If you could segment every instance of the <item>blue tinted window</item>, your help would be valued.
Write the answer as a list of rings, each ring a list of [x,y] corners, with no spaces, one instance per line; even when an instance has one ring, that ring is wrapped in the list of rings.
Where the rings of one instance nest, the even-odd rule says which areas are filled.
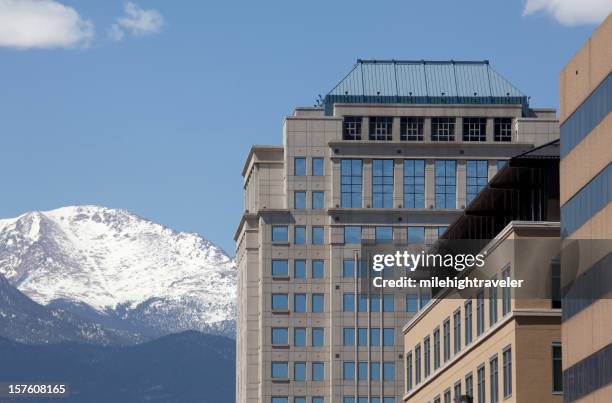
[[[312,399],[312,403],[324,403],[324,398],[322,397],[313,397]]]
[[[294,312],[301,313],[307,312],[306,311],[306,295],[304,294],[295,294],[294,297]]]
[[[355,276],[354,260],[352,259],[344,259],[343,262],[343,277],[347,278],[351,278]],[[358,261],[359,272],[360,270],[361,272],[362,266],[361,261]],[[357,273],[358,277],[361,273]]]
[[[320,191],[313,191],[312,194],[312,208],[315,209],[323,209],[324,207],[324,192]]]
[[[295,176],[305,176],[306,174],[306,159],[303,157],[295,157],[294,160],[294,170]]]
[[[418,310],[418,298],[416,294],[412,294],[408,293],[410,294],[406,294],[406,312],[417,312]]]
[[[425,306],[430,300],[430,290],[428,289],[421,289],[420,294],[420,306],[421,308]]]
[[[364,294],[359,294],[358,298],[358,311],[361,312],[367,312],[367,308],[368,302],[367,296],[363,295]]]
[[[467,203],[470,203],[479,192],[488,182],[488,175],[487,168],[488,162],[485,160],[468,160],[466,167],[466,197]]]
[[[324,227],[314,226],[312,228],[312,244],[319,245],[323,244],[324,242]]]
[[[353,328],[344,328],[343,331],[343,345],[346,346],[354,346],[355,344],[355,329]]]
[[[324,363],[322,362],[313,362],[312,365],[312,381],[322,381],[324,378]]]
[[[359,362],[358,365],[358,380],[367,380],[368,378],[368,363],[366,362]]]
[[[477,315],[477,336],[481,335],[484,331],[484,291],[482,291],[477,294],[476,317]]]
[[[383,403],[395,403],[395,398],[393,397],[384,397],[383,399]]]
[[[359,226],[346,226],[344,229],[344,243],[347,244],[360,244],[361,242],[361,227]]]
[[[324,159],[322,158],[312,158],[312,175],[315,176],[323,176],[324,174]]]
[[[272,378],[288,378],[288,363],[286,362],[272,362]]]
[[[362,208],[362,160],[342,160],[341,165],[341,207],[346,208]]]
[[[498,318],[497,307],[497,288],[493,287],[489,287],[489,326],[491,326],[496,323]],[[495,276],[493,279],[497,278]]]
[[[295,226],[294,229],[294,243],[297,244],[305,244],[306,242],[306,227],[304,226]]]
[[[370,379],[374,381],[379,381],[380,379],[380,363],[378,362],[371,362],[370,367]]]
[[[355,403],[355,401],[354,397],[344,397],[343,399],[343,403]]]
[[[294,328],[294,346],[297,347],[305,347],[306,341],[306,329],[304,328]]]
[[[343,296],[343,311],[346,312],[353,312],[355,309],[355,298],[354,294],[350,293],[345,293]]]
[[[392,346],[394,345],[395,335],[395,329],[393,328],[384,328],[383,331],[383,345],[386,346]]]
[[[350,259],[344,259],[343,262],[343,277],[347,278],[351,278],[354,277],[354,260]]]
[[[380,295],[378,295],[374,294],[370,296],[370,311],[373,312],[380,312]]]
[[[456,161],[452,160],[435,160],[435,208],[456,208]]]
[[[424,160],[404,160],[403,172],[404,180],[404,208],[424,208],[425,173],[424,166]]]
[[[275,276],[287,276],[288,274],[288,261],[286,260],[272,260],[272,275]]]
[[[380,346],[380,328],[371,328],[370,331],[370,345],[373,346]]]
[[[313,260],[312,263],[312,278],[323,278],[325,274],[325,263],[323,263],[323,260]]]
[[[306,398],[304,397],[295,397],[294,399],[294,403],[306,403]]]
[[[313,260],[312,263],[312,278],[323,278],[324,276],[324,261],[322,260]]]
[[[324,295],[322,294],[312,294],[312,312],[315,313],[320,313],[324,311]]]
[[[294,380],[297,381],[305,381],[306,379],[306,363],[304,362],[295,362],[294,365]]]
[[[357,345],[360,346],[366,346],[367,344],[367,328],[358,328],[358,340]]]
[[[387,226],[383,227],[382,226],[378,226],[376,227],[375,228],[375,238],[377,242],[388,242],[393,240],[393,234],[392,227]]]
[[[347,361],[343,363],[343,380],[348,381],[350,381],[355,379],[355,363],[350,361]]]
[[[288,309],[288,295],[286,294],[272,294],[272,309],[275,309],[284,310]]]
[[[272,397],[272,403],[288,403],[288,398],[286,397]]]
[[[567,237],[581,227],[588,220],[612,200],[612,163],[605,168],[561,207],[561,214],[562,236]]]
[[[560,127],[561,152],[562,159],[593,130],[608,114],[612,109],[612,74],[609,74],[576,110],[570,116]]]
[[[294,203],[295,209],[305,209],[306,207],[306,192],[302,191],[296,191],[294,194]]]
[[[279,344],[283,345],[288,344],[288,328],[284,327],[282,328],[272,328],[272,344]]]
[[[383,380],[386,381],[391,381],[395,380],[395,363],[393,362],[384,362],[383,365]]]
[[[384,294],[383,297],[383,312],[393,312],[395,311],[394,302],[394,295],[392,294]]]
[[[416,227],[410,226],[412,227],[408,227],[407,235],[408,239],[409,244],[423,244],[425,241],[425,228],[423,227]]]
[[[324,342],[324,328],[312,328],[312,346],[315,347],[319,347],[323,346]]]
[[[295,260],[294,263],[294,278],[305,278],[306,276],[306,261],[304,260]]]
[[[373,160],[372,170],[372,180],[373,208],[392,208],[393,190],[393,160]]]
[[[439,227],[437,228],[438,236],[439,237],[441,237],[443,235],[447,228],[446,226],[441,226],[443,227]]]
[[[272,241],[280,241],[287,242],[288,240],[288,227],[286,226],[273,226],[272,229]]]
[[[507,163],[507,160],[498,160],[497,163],[497,169],[500,170],[504,168]]]

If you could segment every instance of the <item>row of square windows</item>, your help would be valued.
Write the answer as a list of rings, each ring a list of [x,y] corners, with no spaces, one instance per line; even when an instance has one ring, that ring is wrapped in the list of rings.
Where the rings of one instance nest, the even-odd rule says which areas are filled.
[[[382,381],[395,381],[396,377],[395,370],[395,362],[378,362],[371,362],[369,366],[367,362],[358,362],[357,364],[353,361],[345,361],[343,364],[343,380],[348,381],[361,380]],[[324,381],[325,362],[312,362],[310,376],[307,380],[307,362],[293,362],[293,380],[298,382],[313,381]],[[271,364],[271,375],[272,379],[290,379],[289,368],[289,362],[285,361],[273,361]]]
[[[341,161],[341,208],[362,208],[363,172],[363,161],[358,159],[346,159]],[[403,207],[408,208],[424,208],[425,192],[425,160],[403,160]],[[394,184],[394,160],[390,159],[372,160],[372,203],[374,208],[392,208]],[[456,160],[435,160],[435,208],[456,208]],[[466,165],[466,195],[468,204],[474,197],[488,182],[488,160],[467,160]],[[325,209],[324,191],[311,191],[311,209]],[[294,209],[307,209],[306,191],[297,189],[294,193]],[[306,175],[305,157],[294,157],[294,172],[296,176]],[[498,171],[506,164],[507,160],[497,160]]]
[[[343,312],[361,312],[368,312],[396,312],[396,299],[394,294],[384,294],[380,295],[374,294],[368,296],[361,294],[357,295],[354,293],[343,293]],[[423,307],[429,302],[430,298],[429,290],[421,290],[420,296],[415,293],[410,293],[405,295],[405,312],[416,312]],[[271,304],[272,311],[289,311],[289,293],[272,293]],[[324,312],[325,306],[325,298],[323,293],[312,293],[310,296],[310,312],[315,313],[320,313]],[[304,313],[308,312],[307,305],[307,293],[294,293],[292,311],[296,313]]]
[[[381,341],[383,347],[390,347],[395,345],[395,328],[387,328],[345,327],[343,330],[343,346],[347,347],[356,346],[360,347],[369,346],[377,347],[381,346]],[[271,331],[272,346],[289,346],[289,327],[273,327]],[[324,343],[325,329],[321,327],[313,327],[311,330],[310,347],[323,347]],[[306,342],[307,328],[301,327],[293,327],[293,347],[306,347]]]
[[[344,397],[342,403],[395,403],[396,401],[394,397],[364,397],[360,396],[358,397],[348,396]],[[306,403],[308,398],[304,397],[295,397],[290,400],[290,398],[285,396],[285,397],[271,397],[271,403]],[[311,403],[324,403],[324,397],[311,397]]]
[[[355,270],[355,263],[353,259],[344,259],[342,267],[342,277],[345,278],[364,277],[368,276],[367,267],[363,266],[361,261],[358,262],[358,271]],[[271,265],[271,275],[280,279],[285,278],[289,281],[289,260],[285,259],[273,259]],[[293,262],[293,279],[303,279],[307,277],[307,260],[303,259],[295,259]],[[323,260],[319,259],[313,259],[311,262],[310,278],[316,279],[325,277],[325,265]],[[385,269],[391,269],[390,267]]]
[[[368,118],[368,139],[376,141],[391,141],[393,136],[393,117],[387,116],[374,116]],[[431,141],[455,141],[456,117],[431,117]],[[462,123],[463,133],[462,137],[463,141],[470,141],[485,142],[487,135],[487,117],[464,117]],[[424,141],[424,117],[400,117],[400,141]],[[362,140],[362,134],[363,116],[345,116],[343,123],[343,140]],[[510,142],[512,138],[512,118],[493,118],[494,125],[493,139],[497,142]]]
[[[342,228],[342,243],[347,244],[360,244],[363,238],[364,227],[358,226],[346,226]],[[408,243],[421,244],[425,243],[425,226],[407,226],[407,239]],[[272,225],[272,242],[278,242],[285,243],[289,242],[289,226],[285,225]],[[389,226],[374,226],[375,240],[378,242],[393,241],[393,227]],[[293,244],[306,244],[306,226],[301,226],[297,225],[293,227]],[[324,226],[311,226],[311,244],[324,244]],[[434,227],[429,227],[436,229],[438,237],[446,230],[447,226],[438,226]]]

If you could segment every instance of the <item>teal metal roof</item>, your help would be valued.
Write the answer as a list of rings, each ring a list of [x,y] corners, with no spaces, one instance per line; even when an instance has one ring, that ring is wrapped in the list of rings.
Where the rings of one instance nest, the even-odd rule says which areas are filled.
[[[528,97],[491,67],[488,61],[435,61],[363,60],[359,59],[353,68],[325,97],[323,101],[326,113],[331,116],[334,103],[391,103],[436,104],[521,104],[525,114],[528,108]]]

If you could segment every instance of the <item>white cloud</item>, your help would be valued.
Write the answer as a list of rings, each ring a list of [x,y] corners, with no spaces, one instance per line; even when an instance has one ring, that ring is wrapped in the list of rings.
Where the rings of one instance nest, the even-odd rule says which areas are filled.
[[[157,10],[151,9],[146,10],[131,2],[125,4],[125,15],[117,18],[115,23],[109,29],[108,34],[110,38],[119,41],[123,39],[128,32],[136,36],[142,36],[159,32],[164,24],[164,18]]]
[[[88,45],[94,35],[94,27],[91,22],[82,18],[76,10],[53,0],[0,0],[0,47],[6,47],[23,49],[34,48],[52,48],[59,47],[68,48]]]
[[[523,15],[531,15],[535,13],[544,11],[553,17],[560,23],[564,25],[571,26],[586,24],[597,24],[604,20],[612,10],[612,0],[526,0]]]

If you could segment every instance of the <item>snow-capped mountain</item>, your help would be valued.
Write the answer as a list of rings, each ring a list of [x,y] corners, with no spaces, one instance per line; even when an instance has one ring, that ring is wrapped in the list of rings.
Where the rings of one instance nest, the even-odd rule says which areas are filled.
[[[50,211],[27,213],[13,219],[0,220],[0,271],[13,286],[35,301],[50,308],[66,310],[112,329],[155,336],[187,330],[234,335],[236,270],[233,260],[219,248],[196,234],[177,232],[123,210],[92,206],[71,206]]]
[[[136,333],[116,332],[106,329],[98,323],[85,320],[65,310],[48,308],[33,301],[11,285],[4,277],[0,274],[0,337],[26,344],[45,344],[70,341],[75,342],[106,345],[115,344],[133,344],[143,340],[142,336]]]

